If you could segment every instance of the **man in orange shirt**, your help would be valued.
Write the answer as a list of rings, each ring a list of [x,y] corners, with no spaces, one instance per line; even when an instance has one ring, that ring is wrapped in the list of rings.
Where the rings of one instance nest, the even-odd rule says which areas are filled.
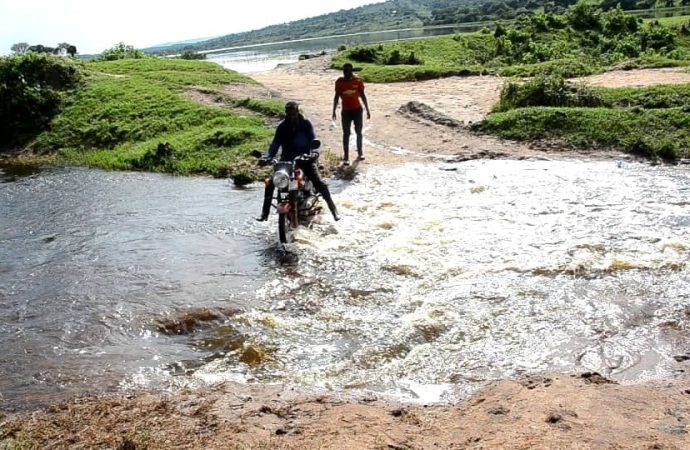
[[[356,137],[356,141],[358,156],[357,160],[364,160],[362,145],[363,138],[362,137],[363,117],[362,102],[366,109],[367,115],[367,119],[370,119],[370,113],[366,96],[364,92],[364,81],[353,73],[353,66],[349,63],[345,63],[342,68],[343,70],[343,77],[338,78],[335,83],[335,95],[333,101],[333,110],[332,119],[336,120],[336,111],[339,101],[342,97],[342,103],[341,120],[343,132],[343,165],[349,165],[349,143],[351,126],[354,122]]]

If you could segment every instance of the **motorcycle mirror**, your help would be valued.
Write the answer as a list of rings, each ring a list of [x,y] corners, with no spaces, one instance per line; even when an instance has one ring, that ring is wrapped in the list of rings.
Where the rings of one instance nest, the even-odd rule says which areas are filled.
[[[249,155],[257,159],[262,157],[262,153],[260,151],[256,150],[252,150]]]
[[[314,150],[320,148],[321,144],[321,141],[318,139],[314,139],[311,143],[311,149]]]

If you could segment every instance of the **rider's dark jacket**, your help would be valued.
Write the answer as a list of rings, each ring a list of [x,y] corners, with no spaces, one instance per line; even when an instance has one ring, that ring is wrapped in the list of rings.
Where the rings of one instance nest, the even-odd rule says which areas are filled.
[[[298,155],[310,153],[311,149],[311,142],[316,138],[313,126],[311,122],[300,114],[296,126],[287,120],[282,121],[278,126],[268,152],[269,158],[275,158],[279,148],[282,147],[280,161],[293,161]]]

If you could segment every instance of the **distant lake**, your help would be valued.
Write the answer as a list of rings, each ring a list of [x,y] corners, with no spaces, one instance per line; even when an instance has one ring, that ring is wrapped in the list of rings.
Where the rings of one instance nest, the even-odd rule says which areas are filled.
[[[226,68],[242,73],[250,73],[271,70],[280,64],[293,63],[299,60],[300,55],[314,55],[322,52],[333,53],[341,46],[351,47],[356,45],[398,41],[423,38],[457,33],[478,31],[485,26],[493,26],[493,22],[477,22],[471,23],[421,28],[382,31],[378,32],[345,34],[317,38],[313,38],[234,47],[206,52],[208,60],[219,64]]]

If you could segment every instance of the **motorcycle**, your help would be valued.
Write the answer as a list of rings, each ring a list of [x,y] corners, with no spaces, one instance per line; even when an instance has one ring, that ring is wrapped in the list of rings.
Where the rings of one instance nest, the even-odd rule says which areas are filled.
[[[301,224],[308,224],[322,209],[319,203],[321,195],[315,190],[312,182],[308,180],[298,163],[302,161],[312,164],[320,155],[314,151],[320,147],[320,141],[314,140],[311,145],[311,153],[298,156],[294,161],[279,161],[274,158],[270,159],[264,157],[259,160],[259,165],[273,165],[273,170],[271,178],[267,179],[265,183],[272,183],[275,188],[274,199],[276,203],[271,205],[278,211],[278,229],[280,242],[284,244],[294,241],[293,231]]]

